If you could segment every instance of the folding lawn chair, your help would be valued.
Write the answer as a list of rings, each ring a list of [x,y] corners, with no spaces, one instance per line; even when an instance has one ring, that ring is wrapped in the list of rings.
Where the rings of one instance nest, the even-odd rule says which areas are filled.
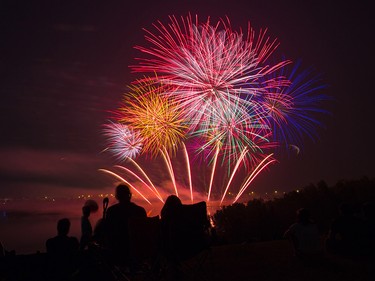
[[[209,265],[209,261],[211,252],[210,246],[209,231],[210,224],[208,219],[206,203],[202,201],[196,204],[182,205],[176,217],[163,231],[164,253],[171,278],[177,280],[181,279],[186,280],[205,280],[209,279],[206,275],[210,273],[209,267],[203,265]]]

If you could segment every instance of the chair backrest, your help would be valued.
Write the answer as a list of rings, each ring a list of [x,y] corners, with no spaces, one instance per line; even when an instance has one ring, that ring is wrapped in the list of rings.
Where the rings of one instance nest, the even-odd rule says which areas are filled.
[[[160,233],[160,220],[158,216],[153,217],[139,218],[133,218],[128,220],[130,255],[131,257],[137,260],[154,259],[160,252]]]
[[[208,234],[209,222],[207,214],[207,210],[206,203],[202,201],[198,203],[187,205],[182,205],[181,209],[176,217],[173,221],[166,222],[167,226],[163,231],[163,238],[166,254],[169,258],[179,260],[184,260],[194,256],[195,255],[208,248],[209,244]]]

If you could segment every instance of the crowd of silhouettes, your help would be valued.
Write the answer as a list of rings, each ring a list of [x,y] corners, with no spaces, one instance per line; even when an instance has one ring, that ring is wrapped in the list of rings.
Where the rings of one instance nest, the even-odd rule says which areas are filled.
[[[82,264],[87,265],[87,263],[71,258],[76,255],[89,259],[87,252],[98,255],[107,262],[109,266],[115,266],[130,274],[137,269],[135,261],[130,254],[129,229],[128,230],[130,220],[147,218],[147,214],[144,208],[131,201],[132,195],[130,188],[126,184],[121,184],[116,187],[115,196],[118,202],[108,207],[108,199],[103,200],[103,217],[98,221],[93,229],[89,219],[91,211],[90,206],[83,205],[82,209],[80,242],[77,238],[69,236],[70,220],[65,218],[58,221],[57,225],[58,235],[46,241],[47,254],[52,257],[51,262],[56,262],[59,266],[53,268],[54,278],[64,267],[70,275]],[[160,239],[158,247],[168,268],[169,280],[175,280],[177,267],[180,262],[194,255],[208,246],[208,234],[209,222],[205,201],[185,206],[177,195],[169,195],[158,217],[159,222]]]
[[[330,187],[323,181],[316,185],[312,184],[298,190],[292,191],[271,200],[265,200],[261,198],[254,198],[245,203],[240,203],[224,206],[212,216],[218,237],[222,243],[238,243],[277,240],[283,239],[286,229],[295,222],[296,210],[303,208],[308,210],[319,232],[325,252],[337,255],[375,257],[374,229],[375,181],[367,178],[363,178],[359,180],[341,181]],[[358,241],[348,243],[344,240]],[[343,211],[347,214],[344,220]],[[351,226],[340,226],[343,223]]]
[[[260,199],[255,199],[246,203],[238,203],[224,207],[216,212],[212,218],[216,226],[212,229],[204,201],[186,206],[176,194],[168,196],[157,219],[160,223],[160,250],[172,274],[170,280],[174,280],[179,262],[196,254],[214,241],[218,243],[238,243],[279,239],[289,239],[296,257],[306,260],[317,260],[327,253],[347,257],[356,257],[375,258],[375,200],[370,196],[363,196],[367,199],[358,204],[345,202],[340,204],[336,216],[333,203],[350,197],[349,188],[341,187],[349,196],[337,196],[322,182],[316,187],[310,186],[298,193],[287,194],[283,198],[267,201]],[[82,208],[80,239],[69,235],[70,223],[69,218],[63,218],[57,221],[57,235],[46,240],[46,253],[48,257],[49,280],[67,280],[86,264],[87,272],[92,271],[93,255],[105,260],[110,265],[115,265],[128,270],[130,272],[135,269],[131,255],[128,224],[131,219],[147,219],[146,210],[133,202],[130,188],[124,184],[116,186],[115,197],[118,202],[108,207],[108,198],[103,199],[103,217],[97,221],[93,229],[90,219],[90,214],[98,209],[96,202],[87,202]],[[9,254],[0,242],[0,259]],[[103,277],[99,275],[92,276],[92,280]],[[212,233],[218,233],[214,240]],[[92,260],[83,262],[81,258]],[[325,217],[322,209],[327,211]]]
[[[332,222],[326,241],[326,247],[329,252],[340,255],[350,257],[361,257],[374,255],[374,243],[375,239],[374,232],[374,203],[366,202],[361,209],[356,209],[354,205],[343,203],[340,207],[340,213]]]

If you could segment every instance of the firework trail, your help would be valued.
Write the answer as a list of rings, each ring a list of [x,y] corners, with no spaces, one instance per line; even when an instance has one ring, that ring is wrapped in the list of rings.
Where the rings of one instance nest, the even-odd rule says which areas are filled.
[[[164,202],[160,194],[153,184],[151,182],[151,186],[148,184],[139,176],[134,172],[131,170],[125,167],[118,165],[114,166],[116,167],[123,170],[129,174],[133,176],[147,187],[163,204]],[[147,178],[149,177],[147,176],[146,176]]]
[[[160,151],[162,152],[161,153],[165,162],[170,175],[171,180],[173,184],[176,195],[177,196],[179,196],[177,187],[176,183],[175,176],[171,160],[167,150],[165,149]]]
[[[99,169],[100,172],[106,173],[113,176],[118,179],[127,184],[138,194],[148,203],[151,205],[152,204],[137,188],[132,184],[128,181],[124,179],[124,178],[113,172],[106,169]]]
[[[240,189],[237,194],[233,203],[237,202],[237,201],[241,196],[243,193],[247,188],[260,172],[270,164],[277,161],[275,160],[277,159],[270,158],[274,155],[272,154],[270,154],[264,158],[255,168],[253,171],[247,178],[240,188]]]
[[[192,179],[191,174],[190,161],[189,155],[186,147],[184,143],[182,143],[186,162],[187,169],[187,173],[189,181],[190,193],[191,197],[191,201],[194,202],[193,190]]]

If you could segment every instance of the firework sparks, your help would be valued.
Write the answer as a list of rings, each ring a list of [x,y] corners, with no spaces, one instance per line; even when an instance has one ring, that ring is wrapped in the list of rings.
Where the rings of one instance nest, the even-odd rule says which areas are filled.
[[[115,177],[116,178],[127,184],[138,194],[148,203],[151,205],[152,205],[152,203],[132,184],[119,175],[113,172],[106,169],[99,169],[99,171],[103,172]]]
[[[175,104],[172,104],[168,98],[162,94],[166,88],[162,86],[155,86],[153,80],[149,80],[146,82],[140,82],[136,85],[130,87],[131,91],[124,99],[124,103],[120,110],[120,115],[119,122],[124,123],[138,131],[144,141],[143,146],[144,152],[155,156],[161,149],[165,149],[170,152],[175,152],[176,148],[185,137],[186,124],[185,126],[182,111],[177,109]]]
[[[173,91],[165,93],[177,100],[181,108],[188,109],[187,114],[193,125],[198,126],[204,118],[211,120],[212,108],[223,108],[229,103],[238,102],[247,106],[255,106],[250,100],[253,96],[265,91],[259,82],[259,78],[271,73],[289,63],[289,61],[282,61],[271,66],[264,63],[277,47],[277,42],[267,37],[265,31],[261,31],[257,38],[254,31],[249,24],[247,36],[240,32],[233,31],[229,21],[221,20],[215,25],[211,25],[210,20],[202,23],[190,16],[186,19],[182,17],[180,22],[174,17],[170,17],[171,22],[167,27],[161,23],[153,25],[157,31],[156,35],[148,31],[146,40],[154,46],[150,48],[142,47],[135,47],[151,58],[140,58],[140,65],[132,67],[133,71],[147,73],[156,71],[160,81],[173,87]],[[282,83],[277,77],[267,82],[267,88]]]
[[[249,113],[246,109],[237,102],[228,104],[223,108],[212,108],[212,118],[207,125],[203,125],[204,129],[196,131],[192,134],[206,140],[206,143],[199,149],[202,151],[208,148],[216,150],[218,145],[220,148],[220,154],[224,164],[229,164],[226,166],[231,167],[231,163],[236,162],[246,147],[253,153],[247,153],[247,158],[243,158],[245,164],[256,162],[257,154],[262,154],[262,149],[270,146],[268,138],[271,133],[263,117],[253,112]],[[216,155],[215,153],[209,153],[209,155]]]
[[[123,160],[127,158],[135,158],[139,155],[142,148],[143,139],[137,131],[133,130],[127,126],[122,124],[115,123],[105,124],[103,131],[108,140],[109,144],[107,149],[115,155],[118,159]]]
[[[270,152],[281,145],[299,148],[305,134],[312,138],[315,134],[315,127],[319,124],[312,115],[326,111],[318,108],[318,103],[327,97],[315,93],[324,87],[316,84],[317,78],[310,79],[308,71],[297,74],[298,64],[288,75],[287,68],[292,62],[288,60],[276,60],[271,57],[279,45],[276,39],[271,39],[267,34],[267,29],[257,32],[248,24],[247,33],[234,31],[228,18],[220,20],[213,25],[209,18],[202,23],[190,15],[179,19],[170,15],[170,23],[166,26],[159,21],[154,25],[155,33],[146,30],[146,39],[150,47],[136,46],[145,57],[138,58],[139,64],[130,67],[137,73],[155,73],[155,77],[145,77],[136,81],[131,84],[129,93],[124,96],[123,105],[118,112],[119,126],[107,127],[106,133],[110,141],[109,149],[123,160],[127,158],[132,162],[146,179],[148,184],[138,174],[125,167],[121,167],[128,175],[134,177],[151,191],[159,200],[163,199],[148,176],[133,159],[144,153],[153,156],[155,160],[159,155],[164,160],[176,195],[179,196],[178,184],[174,169],[173,157],[182,146],[189,183],[190,199],[194,202],[193,180],[188,147],[192,148],[192,156],[203,158],[201,165],[211,165],[210,177],[207,193],[207,201],[214,197],[220,196],[220,206],[232,189],[238,191],[233,203],[237,201],[262,170],[277,161]],[[215,191],[215,176],[220,163],[228,169],[219,195]],[[245,173],[252,171],[238,188],[230,187],[242,167]],[[135,143],[130,143],[123,135],[133,137]],[[120,179],[120,176],[107,170],[102,170]]]
[[[313,116],[319,113],[328,113],[318,106],[324,101],[330,98],[322,94],[317,94],[317,92],[323,89],[325,85],[319,84],[319,77],[313,75],[311,68],[298,73],[301,64],[298,63],[290,69],[286,68],[281,69],[279,75],[286,76],[291,83],[287,86],[275,88],[262,96],[259,101],[262,105],[265,113],[268,117],[268,122],[273,134],[273,139],[287,148],[291,145],[295,145],[302,146],[304,135],[314,140],[317,134],[316,129],[321,123]]]

